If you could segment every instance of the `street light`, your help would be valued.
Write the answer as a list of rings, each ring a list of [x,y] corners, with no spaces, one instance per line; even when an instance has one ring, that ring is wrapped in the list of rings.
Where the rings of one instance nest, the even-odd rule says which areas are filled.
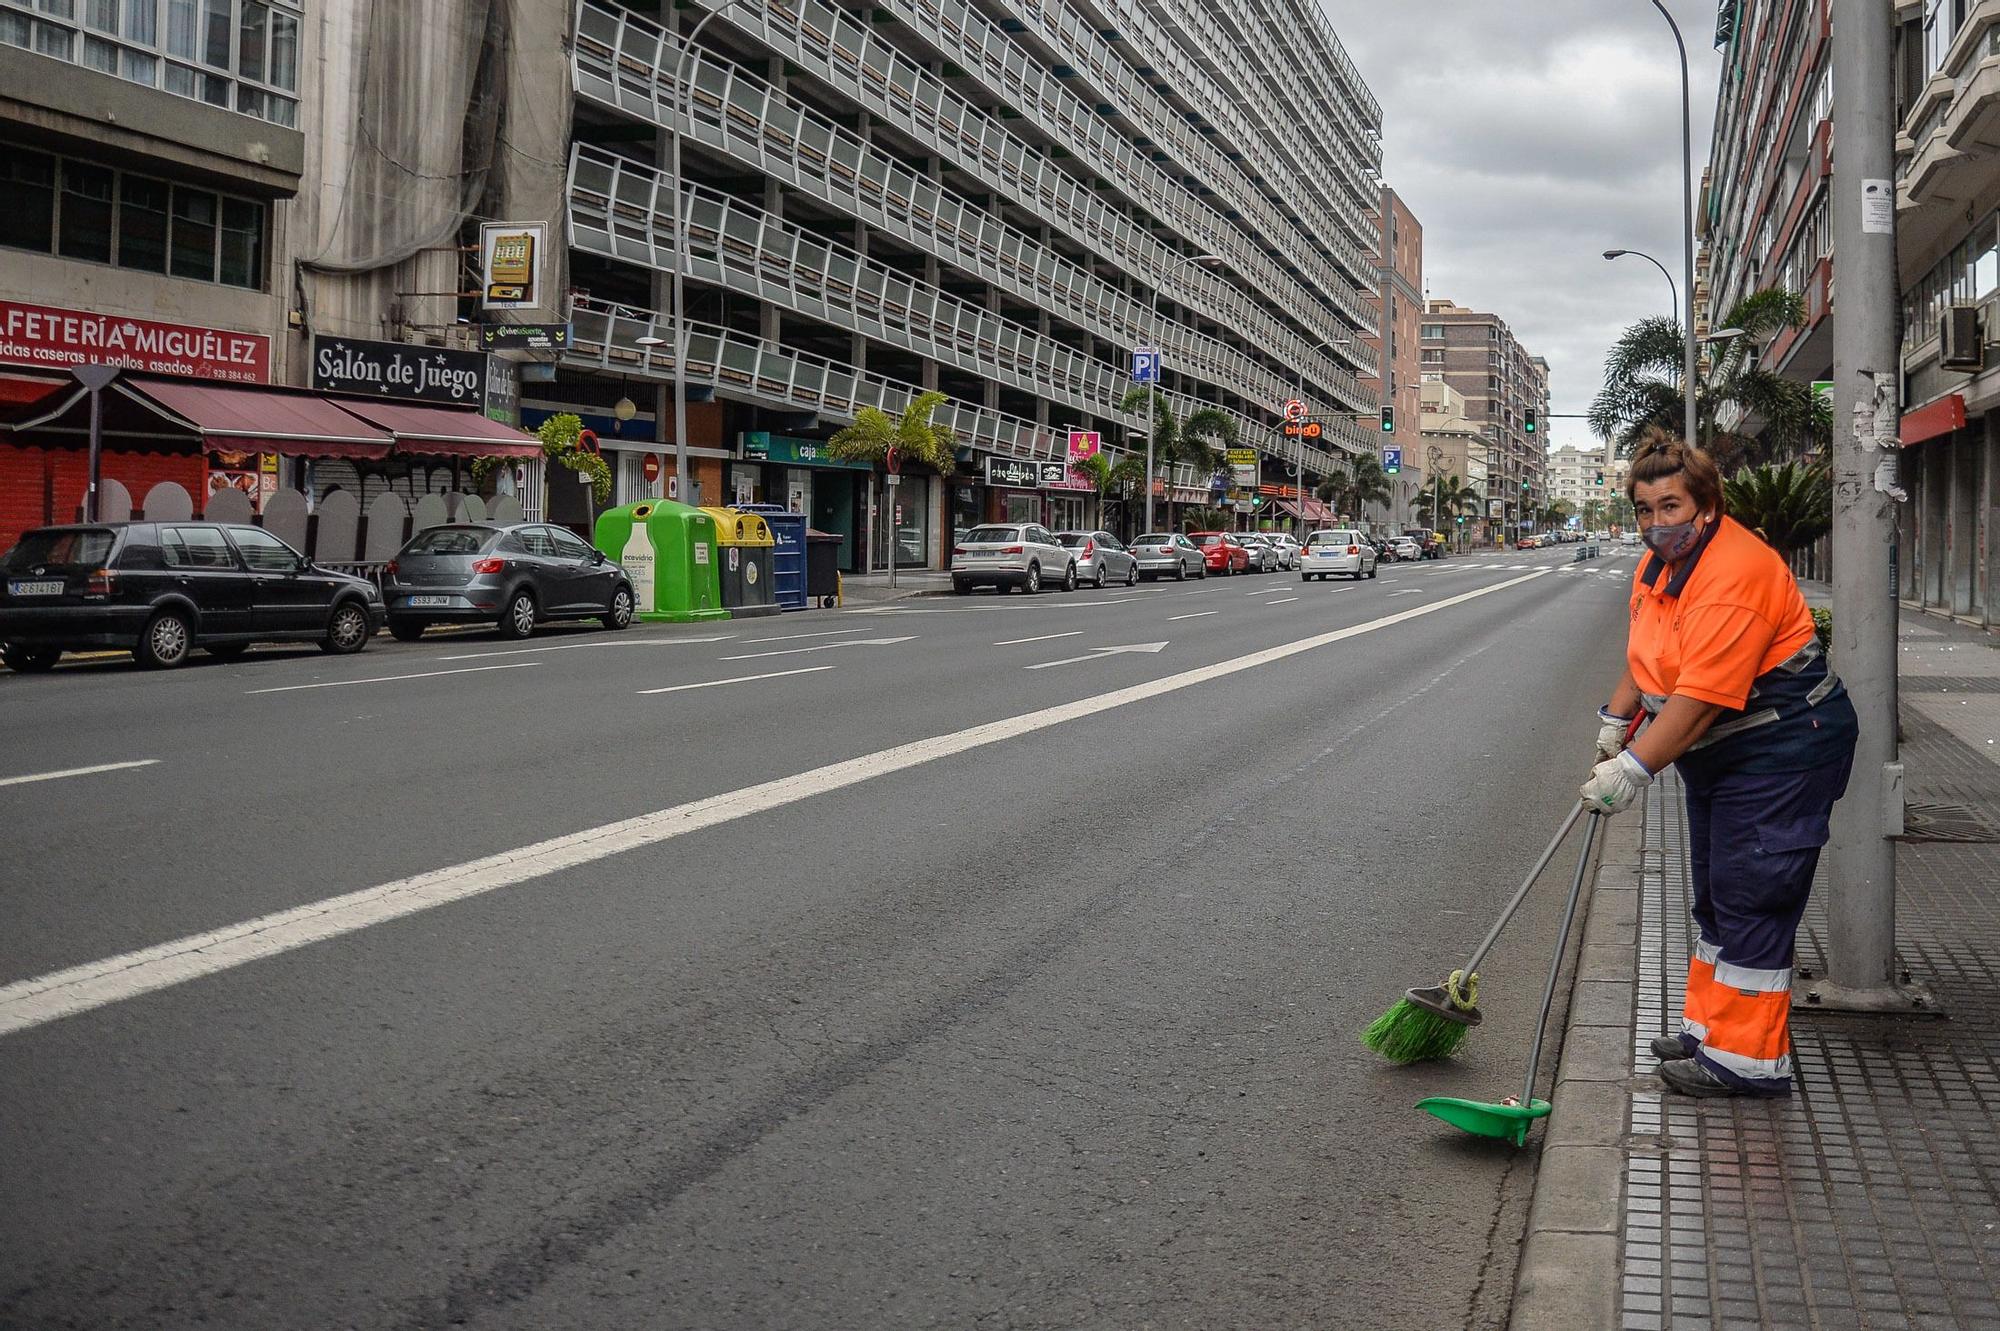
[[[750,0],[725,0],[698,20],[685,39],[675,64],[676,113],[668,127],[670,140],[669,174],[672,184],[672,224],[675,258],[671,287],[671,297],[674,331],[674,381],[675,474],[679,501],[688,502],[692,495],[688,472],[686,360],[689,329],[684,307],[684,274],[689,265],[681,163],[683,118],[692,121],[694,104],[688,60],[698,52],[696,40],[708,23],[728,10]],[[640,345],[649,345],[647,338],[638,340]]]
[[[1150,399],[1147,413],[1145,467],[1145,530],[1151,532],[1154,526],[1155,413]],[[1221,255],[1201,253],[1191,256],[1180,256],[1175,264],[1170,265],[1155,292],[1153,311],[1156,343],[1163,342],[1164,319],[1160,303],[1167,277],[1177,273],[1182,265],[1202,266],[1223,261]],[[1154,382],[1150,385],[1155,393],[1162,391],[1160,382],[1164,372],[1164,349],[1156,348],[1161,354],[1155,365]]]
[[[1626,249],[1611,249],[1603,252],[1603,259],[1610,261],[1629,255],[1642,258],[1659,269],[1668,282],[1670,289],[1670,309],[1674,311],[1677,318],[1680,308],[1678,289],[1671,274],[1656,258],[1644,252]]]
[[[1686,47],[1678,24],[1661,0],[1650,0],[1672,30],[1680,60],[1682,101],[1684,248],[1684,285],[1686,300],[1684,319],[1684,389],[1686,434],[1689,443],[1696,443],[1696,340],[1694,332],[1694,175],[1691,124],[1689,72]]]

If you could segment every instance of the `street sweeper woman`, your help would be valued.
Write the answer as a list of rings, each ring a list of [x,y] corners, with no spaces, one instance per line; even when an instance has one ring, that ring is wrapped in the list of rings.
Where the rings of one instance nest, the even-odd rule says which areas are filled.
[[[1706,452],[1656,429],[1640,439],[1627,486],[1647,552],[1636,572],[1629,603],[1627,665],[1599,716],[1598,761],[1579,793],[1590,813],[1609,816],[1627,809],[1668,764],[1676,765],[1685,788],[1698,943],[1688,973],[1681,1033],[1652,1042],[1667,1087],[1694,1096],[1788,1094],[1793,1073],[1788,1026],[1794,943],[1834,804],[1846,789],[1857,730],[1854,708],[1822,652],[1800,589],[1779,554],[1723,511],[1721,477]],[[1645,719],[1632,740],[1634,717]]]

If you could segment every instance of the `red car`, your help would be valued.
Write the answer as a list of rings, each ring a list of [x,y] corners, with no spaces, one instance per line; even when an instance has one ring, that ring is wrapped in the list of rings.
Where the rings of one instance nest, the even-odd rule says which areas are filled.
[[[1229,533],[1219,532],[1191,532],[1188,537],[1201,551],[1209,573],[1220,575],[1229,575],[1248,572],[1251,560],[1250,552]]]

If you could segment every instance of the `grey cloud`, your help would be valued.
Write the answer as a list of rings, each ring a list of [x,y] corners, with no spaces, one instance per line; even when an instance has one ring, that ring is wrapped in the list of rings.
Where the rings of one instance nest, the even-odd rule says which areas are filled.
[[[1384,176],[1408,202],[1424,229],[1428,294],[1500,314],[1531,351],[1550,360],[1555,412],[1581,413],[1596,390],[1605,349],[1632,320],[1666,312],[1668,293],[1659,272],[1639,258],[1605,262],[1603,249],[1626,248],[1651,252],[1681,280],[1680,77],[1670,32],[1647,0],[1320,0],[1384,110]],[[1696,173],[1705,162],[1719,58],[1709,45],[1715,10],[1708,0],[1667,0],[1687,39],[1692,72]],[[1551,445],[1589,440],[1583,421],[1558,419],[1549,433]]]

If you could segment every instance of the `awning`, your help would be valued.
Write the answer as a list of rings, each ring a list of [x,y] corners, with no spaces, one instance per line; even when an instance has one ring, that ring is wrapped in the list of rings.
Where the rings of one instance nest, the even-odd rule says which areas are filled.
[[[1299,501],[1280,499],[1275,502],[1276,511],[1282,515],[1292,517],[1301,517],[1310,522],[1324,522],[1330,520],[1332,515],[1326,505],[1315,499],[1307,498],[1302,513]]]
[[[194,382],[131,378],[118,381],[117,390],[186,424],[212,448],[244,452],[269,452],[295,456],[380,460],[388,455],[392,441],[388,433],[365,422],[324,397],[309,393]]]
[[[340,398],[340,407],[393,436],[396,452],[440,456],[534,457],[543,451],[538,437],[487,418],[475,410],[368,401],[353,401]]]

